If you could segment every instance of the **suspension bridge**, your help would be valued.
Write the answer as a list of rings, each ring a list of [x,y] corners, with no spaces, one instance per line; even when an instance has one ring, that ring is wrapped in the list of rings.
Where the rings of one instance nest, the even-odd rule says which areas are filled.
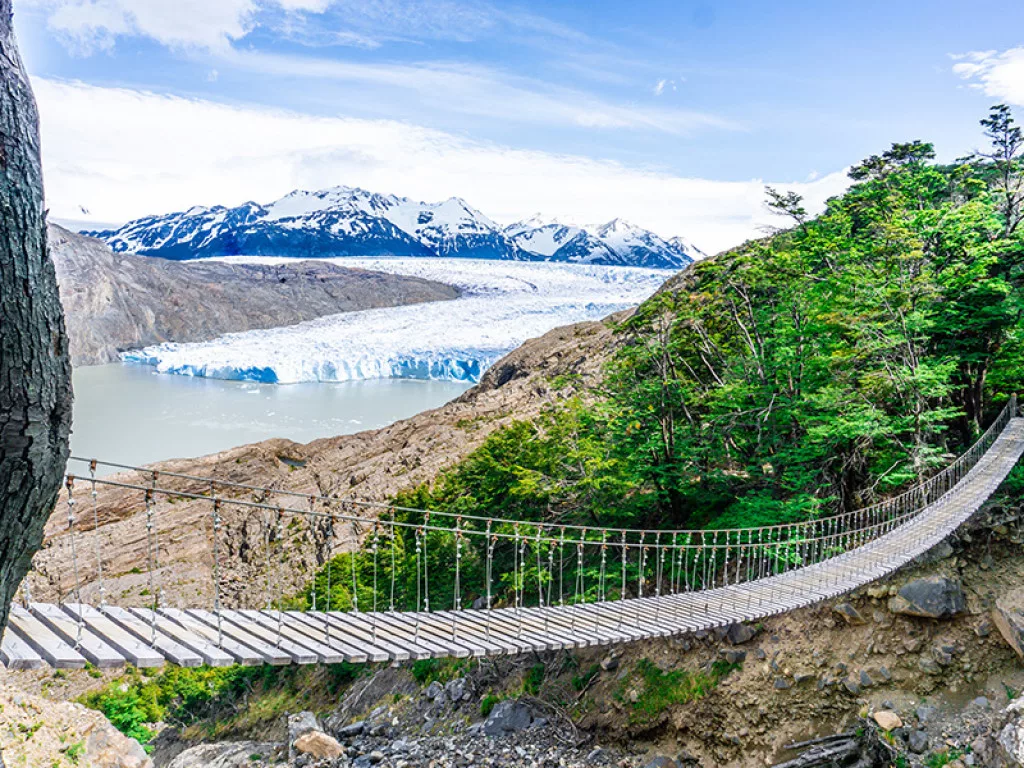
[[[940,472],[896,496],[858,510],[797,523],[725,530],[646,530],[567,525],[413,509],[264,488],[144,468],[105,465],[125,472],[109,477],[96,476],[102,461],[72,459],[84,472],[66,476],[67,540],[72,582],[56,602],[33,601],[33,574],[26,578],[0,646],[0,659],[8,668],[160,666],[168,662],[182,666],[388,662],[443,657],[480,657],[614,644],[699,631],[778,614],[840,596],[893,572],[932,548],[972,516],[1003,481],[1024,452],[1024,424],[1014,395],[984,435],[965,453]],[[207,604],[201,607],[167,599],[160,564],[169,531],[162,527],[156,499],[208,507],[202,534],[211,568]],[[111,572],[99,544],[98,493],[105,486],[138,497],[138,515],[144,517],[147,561],[144,590],[110,601],[104,582]],[[262,564],[245,588],[228,593],[226,529],[231,519],[258,523],[250,560]],[[297,562],[309,563],[308,580],[316,586],[299,594],[285,594],[283,574]],[[304,545],[321,554],[299,562],[294,553]],[[96,601],[82,600],[84,572]],[[83,545],[90,518],[93,547]]]

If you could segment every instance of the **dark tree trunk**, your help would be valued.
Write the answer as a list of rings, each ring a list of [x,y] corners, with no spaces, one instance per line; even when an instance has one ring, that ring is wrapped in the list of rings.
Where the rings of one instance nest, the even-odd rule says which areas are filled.
[[[6,627],[10,603],[41,542],[44,525],[52,510],[61,484],[68,455],[72,397],[68,345],[54,267],[47,253],[36,105],[15,42],[12,23],[12,0],[0,0],[0,632]]]

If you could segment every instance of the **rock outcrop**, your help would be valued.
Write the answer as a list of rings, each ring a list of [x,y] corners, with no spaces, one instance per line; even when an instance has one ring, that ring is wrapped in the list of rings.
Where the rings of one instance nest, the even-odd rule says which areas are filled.
[[[1017,589],[1009,592],[999,597],[992,612],[993,620],[1000,633],[1017,654],[1024,658],[1024,589]]]
[[[281,265],[232,264],[212,261],[185,263],[124,253],[114,253],[103,242],[50,225],[48,231],[49,248],[56,268],[62,303],[65,309],[73,366],[88,365],[116,361],[120,351],[168,341],[189,342],[211,339],[224,333],[288,325],[340,312],[453,299],[459,295],[457,288],[424,279],[348,268],[321,261],[302,261]]]
[[[77,765],[81,768],[153,768],[152,761],[138,742],[123,735],[100,713],[78,704],[58,701],[28,694],[8,685],[0,686],[0,710],[3,726],[0,730],[0,751],[7,766],[23,766]]]

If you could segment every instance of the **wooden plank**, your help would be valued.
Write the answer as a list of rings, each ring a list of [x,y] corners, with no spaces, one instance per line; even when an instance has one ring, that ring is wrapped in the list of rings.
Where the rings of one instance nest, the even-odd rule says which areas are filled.
[[[206,645],[202,654],[195,650],[180,643],[158,628],[155,637],[149,622],[123,608],[112,606],[106,606],[101,610],[109,619],[131,635],[146,643],[150,643],[170,662],[183,667],[197,667],[206,664],[213,666],[226,666],[234,663],[233,658],[212,646]],[[159,623],[166,623],[162,618]]]
[[[175,610],[176,618],[165,613],[173,609],[166,609],[157,612],[156,621],[159,629],[176,641],[206,658],[210,653],[205,649],[212,648],[228,658],[230,663],[252,666],[264,663],[264,659],[251,649],[227,636],[219,638],[216,630],[210,630],[206,625],[191,618],[180,611]],[[147,618],[144,609],[131,609],[131,611],[145,620]]]
[[[20,637],[9,628],[5,631],[0,648],[0,658],[7,669],[16,670],[36,669],[46,666],[47,662]]]
[[[98,668],[112,668],[124,666],[127,661],[125,657],[82,624],[73,619],[55,605],[43,603],[29,603],[29,609],[33,615],[66,643],[75,649],[90,662]]]
[[[181,612],[194,621],[205,625],[211,631],[215,633],[220,632],[225,636],[249,648],[259,656],[262,662],[274,666],[283,666],[292,663],[293,658],[282,649],[277,648],[239,626],[243,622],[231,621],[231,611],[220,610],[221,619],[219,623],[217,614],[203,609],[187,609]],[[163,611],[173,619],[178,620],[169,609]]]
[[[418,617],[421,636],[425,633],[430,635],[445,646],[452,650],[452,655],[459,653],[459,649],[465,649],[474,657],[503,655],[505,651],[502,646],[474,633],[460,630],[460,623],[453,624],[450,618],[446,620],[439,618],[439,614],[432,613],[415,615],[396,613],[392,614],[375,614],[376,621],[402,622],[407,627],[414,627]]]
[[[344,654],[356,656],[361,655],[365,656],[367,662],[375,663],[396,660],[405,660],[411,657],[407,650],[392,646],[383,641],[373,644],[363,640],[362,636],[346,626],[338,626],[332,621],[319,614],[308,615],[297,611],[285,611],[285,616],[295,625],[296,629],[312,637],[326,646],[337,649]]]
[[[482,636],[502,645],[508,654],[513,655],[530,652],[537,647],[539,640],[530,633],[526,633],[520,638],[516,638],[514,633],[510,631],[502,625],[492,620],[489,626],[485,611],[463,611],[460,615],[460,619]],[[447,616],[452,612],[442,612],[441,616]]]
[[[158,667],[165,665],[165,658],[151,647],[127,632],[96,609],[90,606],[81,604],[66,604],[61,607],[74,621],[82,620],[86,627],[100,638],[129,662],[140,668]]]
[[[370,655],[370,661],[380,661],[391,660],[402,661],[411,659],[418,660],[432,657],[428,649],[408,644],[395,642],[392,637],[373,637],[372,632],[359,623],[345,621],[343,613],[308,612],[295,614],[296,618],[324,632],[327,636],[324,643],[329,644],[340,641],[360,648],[365,648]]]
[[[386,631],[389,637],[404,638],[430,648],[440,657],[467,658],[471,656],[483,656],[484,654],[464,645],[452,641],[447,637],[439,636],[433,628],[431,622],[422,620],[430,614],[407,614],[397,612],[393,614],[377,614],[378,626],[378,635]],[[419,619],[419,628],[417,633],[417,619]]]
[[[261,624],[250,619],[237,610],[221,610],[220,614],[223,619],[232,623],[250,635],[266,643],[272,648],[287,655],[292,663],[303,665],[315,664],[319,661],[316,653],[306,646],[292,640],[282,632],[279,637],[276,628],[272,631],[265,628]],[[209,614],[215,618],[217,614]]]
[[[280,613],[280,629],[282,636],[290,641],[308,649],[314,654],[318,663],[327,664],[336,664],[344,662],[352,662],[354,658],[358,658],[360,662],[366,662],[366,654],[360,654],[356,657],[347,655],[336,649],[323,644],[300,630],[303,625],[299,625]],[[237,612],[250,621],[276,634],[278,630],[278,612],[271,610],[266,611],[252,610],[238,610]]]
[[[446,650],[422,638],[417,642],[410,633],[393,631],[381,632],[379,626],[374,640],[372,627],[361,615],[342,612],[331,612],[328,616],[333,625],[347,626],[353,631],[360,631],[369,642],[386,642],[393,646],[405,648],[416,659],[429,658],[440,658],[448,655]]]
[[[9,628],[54,668],[63,669],[81,669],[85,667],[87,660],[20,605],[12,604],[9,619]]]

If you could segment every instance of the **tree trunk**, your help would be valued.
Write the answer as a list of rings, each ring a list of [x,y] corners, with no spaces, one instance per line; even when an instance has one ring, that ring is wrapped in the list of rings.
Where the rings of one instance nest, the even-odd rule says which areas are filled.
[[[5,629],[12,599],[41,543],[44,524],[52,511],[61,483],[68,455],[72,397],[68,345],[54,267],[47,253],[36,105],[13,37],[12,0],[0,0],[0,633]]]

